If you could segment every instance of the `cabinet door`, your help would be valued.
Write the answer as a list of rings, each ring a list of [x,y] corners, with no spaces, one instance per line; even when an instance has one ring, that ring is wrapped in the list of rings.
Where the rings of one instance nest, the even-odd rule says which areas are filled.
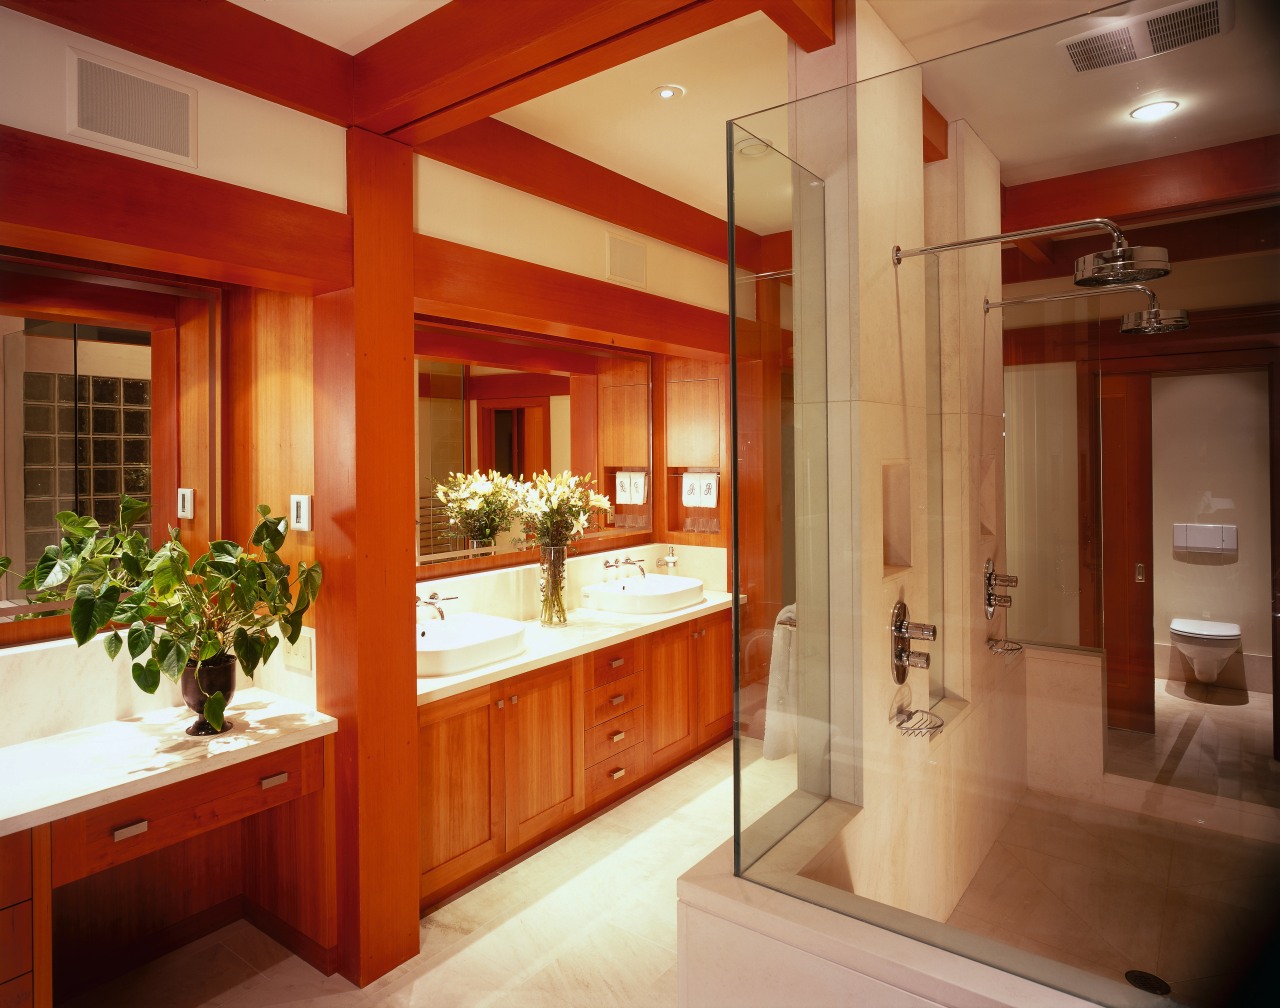
[[[649,385],[602,386],[599,391],[599,464],[601,468],[630,468],[647,470],[649,466]]]
[[[690,663],[690,648],[694,624],[687,623],[654,633],[648,640],[648,680],[645,702],[647,724],[646,735],[650,748],[650,771],[657,772],[677,762],[694,748],[697,735],[694,714],[695,702]]]
[[[721,420],[723,409],[722,383],[716,377],[693,380],[668,381],[666,387],[666,463],[668,467],[719,468],[721,464],[720,454]]]
[[[581,807],[582,697],[580,683],[576,690],[571,662],[563,662],[550,668],[515,678],[497,687],[505,696],[506,782],[506,831],[508,847],[513,848],[565,825]]]
[[[503,712],[498,706],[488,687],[419,707],[419,768],[421,852],[420,867],[420,897],[427,900],[443,893],[452,882],[500,858],[505,849]]]
[[[732,631],[731,613],[727,611],[698,619],[693,642],[693,667],[697,681],[698,744],[703,745],[731,730],[733,714]]]

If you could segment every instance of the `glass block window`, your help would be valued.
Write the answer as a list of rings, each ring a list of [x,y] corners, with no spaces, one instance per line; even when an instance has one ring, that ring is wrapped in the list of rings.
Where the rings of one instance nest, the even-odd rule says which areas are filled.
[[[144,379],[37,372],[26,372],[23,377],[23,445],[27,567],[33,565],[46,546],[61,538],[54,516],[63,509],[91,515],[104,525],[115,520],[121,492],[148,502],[151,494],[151,381]],[[149,524],[137,526],[148,538],[152,532]]]

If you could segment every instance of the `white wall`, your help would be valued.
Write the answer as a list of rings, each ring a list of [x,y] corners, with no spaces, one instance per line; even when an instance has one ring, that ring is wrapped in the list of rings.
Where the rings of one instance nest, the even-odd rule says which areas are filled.
[[[726,313],[728,300],[725,264],[618,227],[582,213],[424,157],[415,159],[415,231],[423,234],[594,279],[605,280],[607,234],[614,233],[644,245],[647,252],[647,293]]]
[[[154,162],[179,170],[340,212],[346,211],[345,129],[335,125],[8,9],[0,9],[0,122],[27,131]],[[197,167],[191,168],[111,147],[86,138],[71,136],[67,130],[67,73],[68,47],[150,74],[168,82],[197,90]]]

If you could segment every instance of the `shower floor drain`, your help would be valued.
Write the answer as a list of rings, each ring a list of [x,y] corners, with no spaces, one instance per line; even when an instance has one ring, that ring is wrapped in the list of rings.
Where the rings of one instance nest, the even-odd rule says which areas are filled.
[[[1167,995],[1171,993],[1171,988],[1169,984],[1159,977],[1151,973],[1139,970],[1130,970],[1125,973],[1126,980],[1135,987],[1146,992],[1158,995]]]

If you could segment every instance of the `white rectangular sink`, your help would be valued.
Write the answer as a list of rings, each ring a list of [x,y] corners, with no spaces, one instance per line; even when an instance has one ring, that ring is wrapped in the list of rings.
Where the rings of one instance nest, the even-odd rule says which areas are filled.
[[[417,655],[417,676],[422,677],[447,676],[516,656],[524,651],[525,624],[510,619],[478,613],[458,613],[449,615],[445,619],[420,622],[416,625]]]
[[[702,582],[698,579],[677,575],[649,574],[643,577],[629,577],[615,581],[599,583],[582,588],[583,605],[595,609],[630,614],[651,614],[671,611],[699,603],[704,599]]]

